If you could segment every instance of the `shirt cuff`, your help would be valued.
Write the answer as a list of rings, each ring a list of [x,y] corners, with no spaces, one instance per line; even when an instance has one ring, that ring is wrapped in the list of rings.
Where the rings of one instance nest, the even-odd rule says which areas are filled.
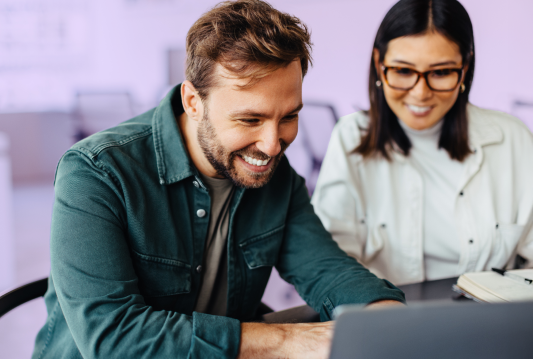
[[[237,357],[239,349],[241,333],[240,321],[232,318],[193,312],[193,332],[190,352],[188,358],[193,359],[217,358],[232,359]]]
[[[384,279],[379,279],[377,278],[373,280],[368,280],[366,284],[367,288],[363,285],[356,289],[351,287],[347,292],[338,292],[334,291],[329,294],[324,301],[320,313],[321,321],[328,321],[333,319],[333,313],[336,307],[341,305],[356,304],[367,304],[382,300],[395,300],[405,304],[405,297],[404,293],[390,282]]]

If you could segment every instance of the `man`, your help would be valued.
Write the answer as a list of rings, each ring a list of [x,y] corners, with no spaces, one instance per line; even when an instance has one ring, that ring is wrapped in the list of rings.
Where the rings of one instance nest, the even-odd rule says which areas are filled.
[[[294,284],[300,295],[328,322],[336,306],[348,303],[397,304],[405,299],[400,290],[370,273],[338,248],[312,210],[303,179],[295,173],[282,153],[298,134],[298,112],[302,107],[302,81],[310,60],[310,37],[304,24],[258,0],[224,2],[202,16],[191,28],[187,38],[187,80],[171,92],[156,109],[78,143],[62,157],[56,176],[56,194],[51,237],[51,275],[46,300],[49,318],[36,339],[35,358],[326,358],[331,337],[332,323],[302,324],[252,324],[273,265],[284,279]]]

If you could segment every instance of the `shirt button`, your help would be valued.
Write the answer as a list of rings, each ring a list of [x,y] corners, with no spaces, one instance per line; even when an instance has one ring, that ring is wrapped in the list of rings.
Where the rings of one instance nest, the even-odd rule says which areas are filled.
[[[197,265],[196,271],[197,273],[201,273],[202,271],[202,267],[200,264],[198,267]]]
[[[198,181],[193,181],[193,185],[197,188],[199,188],[199,184]]]
[[[196,213],[198,217],[202,218],[203,217],[206,215],[206,211],[203,209],[198,209]]]
[[[474,240],[473,239],[469,239],[469,243],[472,244],[474,243]]]
[[[464,194],[464,192],[462,190],[460,193],[460,196],[463,196]]]

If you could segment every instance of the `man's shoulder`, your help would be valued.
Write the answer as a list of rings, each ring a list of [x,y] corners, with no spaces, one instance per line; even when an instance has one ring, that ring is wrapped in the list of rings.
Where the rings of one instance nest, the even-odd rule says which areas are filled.
[[[112,152],[125,154],[123,152],[138,151],[134,149],[139,140],[152,136],[152,119],[155,109],[152,109],[140,115],[121,123],[116,126],[94,134],[78,142],[71,147],[71,151],[77,151],[83,153],[92,159],[96,158],[104,152]]]

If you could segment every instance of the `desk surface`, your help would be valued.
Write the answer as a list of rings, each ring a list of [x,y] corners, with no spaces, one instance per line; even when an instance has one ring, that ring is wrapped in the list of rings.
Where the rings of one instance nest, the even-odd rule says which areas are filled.
[[[457,277],[439,280],[429,281],[401,286],[397,286],[405,293],[407,303],[425,301],[451,301],[458,297],[456,293],[452,291],[452,285],[457,283]]]
[[[452,291],[452,285],[457,282],[457,277],[438,280],[430,281],[406,285],[398,286],[405,294],[407,303],[434,301],[447,302],[451,302],[457,298],[457,294]],[[313,322],[319,321],[319,315],[310,307],[305,305],[281,311],[267,314],[263,316],[264,321],[268,323]]]

